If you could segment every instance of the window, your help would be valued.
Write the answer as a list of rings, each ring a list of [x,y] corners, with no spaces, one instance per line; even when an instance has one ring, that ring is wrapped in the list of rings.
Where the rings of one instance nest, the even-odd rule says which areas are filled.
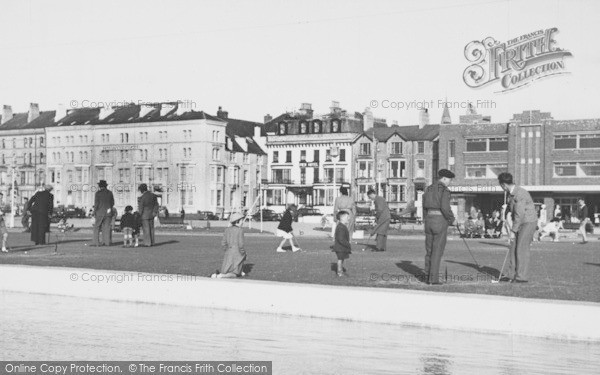
[[[371,144],[369,143],[361,143],[360,146],[360,155],[370,155],[371,153]]]
[[[2,148],[5,149],[6,147],[5,141],[6,140],[2,139]]]
[[[292,151],[286,151],[286,163],[291,163],[292,161]]]
[[[402,143],[400,142],[392,142],[390,146],[390,154],[402,154]]]
[[[372,172],[371,163],[369,162],[361,161],[363,162],[359,162],[359,166],[358,175],[359,178],[371,178],[372,176]]]
[[[235,163],[236,161],[236,157],[235,153],[231,152],[230,155],[230,161],[231,163]]]
[[[313,133],[321,133],[322,127],[322,125],[320,121],[314,121],[313,124]]]
[[[582,148],[600,148],[600,134],[582,134],[578,137],[580,137],[579,142],[579,147]]]
[[[337,133],[341,131],[341,127],[340,122],[339,120],[333,120],[331,124],[331,132],[333,133]]]
[[[508,138],[490,138],[489,141],[489,151],[507,151],[508,149]]]
[[[290,174],[291,170],[289,169],[273,169],[272,171],[273,183],[286,183],[286,184],[290,182]]]
[[[405,186],[403,185],[390,185],[390,188],[388,197],[388,201],[391,202],[401,202],[405,201]]]
[[[313,157],[313,162],[319,162],[319,158],[320,152],[319,150],[314,150]]]
[[[416,177],[419,178],[424,178],[425,176],[425,160],[417,160],[417,164]]]
[[[448,144],[448,156],[451,158],[455,158],[455,140],[450,140]]]
[[[330,149],[326,149],[326,157],[325,161],[327,162],[331,162],[332,158],[331,155],[331,151]]]
[[[469,164],[465,165],[466,169],[466,178],[480,178],[484,179],[486,178],[491,179],[495,179],[500,174],[509,170],[507,164]]]
[[[301,162],[305,162],[306,160],[306,150],[301,150],[300,153],[300,160]]]
[[[339,152],[339,161],[343,162],[347,161],[345,159],[346,154],[346,150],[344,149],[340,149]]]
[[[212,159],[216,161],[220,160],[220,149],[218,148],[213,148],[212,157]]]
[[[314,167],[313,170],[313,183],[315,183],[319,182],[319,169],[318,167]]]
[[[40,137],[40,146],[44,146],[44,137]],[[2,142],[2,148],[4,148],[4,139]],[[86,137],[86,143],[87,141],[87,135]]]
[[[285,122],[281,122],[280,124],[279,122],[278,129],[279,130],[278,133],[279,135],[283,135],[287,134],[287,124]]]
[[[401,178],[405,177],[405,169],[406,169],[405,165],[405,161],[391,161],[390,164],[390,177],[395,178]]]
[[[594,177],[600,176],[600,161],[596,161],[594,162],[580,162],[579,164],[582,171],[585,176],[596,176]]]
[[[143,168],[139,167],[137,167],[135,168],[136,182],[142,182],[143,180]]]
[[[278,151],[273,151],[273,153],[272,157],[273,163],[278,163],[279,161],[278,162],[279,157],[278,159],[279,154]]]
[[[246,170],[244,170],[243,175],[243,183],[245,184],[249,184],[248,171]]]
[[[487,149],[487,140],[485,139],[467,139],[466,142],[466,151],[469,152],[479,152],[484,151],[484,153]]]
[[[554,177],[596,177],[600,176],[600,161],[592,161],[588,162],[558,162],[554,163]]]
[[[554,144],[555,142],[555,149],[576,149],[577,147],[577,135],[555,135]]]
[[[306,121],[302,121],[300,124],[300,134],[307,134],[308,132],[308,123]]]
[[[216,182],[219,183],[223,183],[223,168],[221,167],[217,167],[216,172]]]
[[[249,160],[249,155],[248,153],[244,153],[243,156],[243,162],[244,164],[248,164]],[[190,150],[191,152],[191,149]]]
[[[283,192],[280,188],[275,190],[267,190],[267,205],[282,205],[283,203]]]
[[[417,141],[418,150],[418,154],[424,154],[425,142],[421,141],[420,141],[418,143]]]

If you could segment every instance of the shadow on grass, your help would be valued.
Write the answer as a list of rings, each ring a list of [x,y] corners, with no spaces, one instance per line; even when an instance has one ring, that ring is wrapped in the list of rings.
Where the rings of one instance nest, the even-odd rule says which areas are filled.
[[[337,273],[337,262],[332,262],[330,265],[330,270],[336,273]],[[343,266],[343,271],[346,272],[346,268],[344,267]]]
[[[402,261],[396,264],[397,267],[408,273],[412,275],[418,279],[427,277],[423,269],[415,265],[414,265],[412,261]]]
[[[479,267],[475,264],[471,263],[446,260],[447,263],[459,264],[468,267],[472,268],[476,270],[481,273],[487,274],[492,276],[498,278],[500,274],[500,270],[497,269],[492,267],[487,266],[483,266]]]
[[[254,267],[254,264],[252,263],[247,263],[242,266],[242,271],[247,274],[249,275],[252,271]]]
[[[504,241],[493,242],[483,241],[478,241],[478,243],[486,245],[494,246],[498,247],[509,248],[509,244]]]
[[[600,267],[600,263],[592,263],[587,262],[583,263],[586,265],[590,265]]]
[[[159,246],[172,244],[179,243],[179,241],[175,240],[169,240],[171,241],[158,242],[153,245],[155,247]]]

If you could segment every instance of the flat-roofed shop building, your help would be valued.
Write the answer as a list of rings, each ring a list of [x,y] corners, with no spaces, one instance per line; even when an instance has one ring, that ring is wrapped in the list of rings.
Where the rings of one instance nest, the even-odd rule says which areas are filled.
[[[504,200],[504,194],[498,185],[497,176],[503,172],[512,172],[516,183],[523,186],[530,192],[537,205],[546,204],[548,220],[552,217],[556,204],[560,207],[563,214],[569,216],[577,211],[576,199],[583,196],[590,208],[590,216],[598,211],[600,184],[600,119],[559,121],[552,119],[549,113],[534,110],[516,114],[509,123],[487,123],[447,124],[440,127],[440,166],[454,171],[457,177],[450,188],[454,191],[452,203],[462,220],[473,205],[486,213],[500,208]]]

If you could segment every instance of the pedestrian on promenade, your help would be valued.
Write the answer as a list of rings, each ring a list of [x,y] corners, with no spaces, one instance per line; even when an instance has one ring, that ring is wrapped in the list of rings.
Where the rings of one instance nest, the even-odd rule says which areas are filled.
[[[277,252],[287,252],[283,249],[283,245],[289,240],[293,253],[301,250],[299,246],[297,246],[297,240],[295,245],[294,242],[295,236],[294,238],[293,232],[292,223],[297,211],[297,208],[295,204],[290,204],[284,213],[280,222],[277,229],[277,237],[281,237],[283,238],[276,251]]]
[[[220,271],[217,270],[210,278],[234,278],[244,276],[243,267],[244,262],[246,259],[246,252],[244,248],[244,239],[243,230],[238,224],[245,218],[241,213],[235,212],[230,215],[230,226],[225,230],[221,245],[225,253],[224,259]]]
[[[387,233],[390,225],[391,217],[388,205],[384,198],[380,196],[377,196],[376,192],[371,188],[367,193],[368,197],[374,202],[376,223],[375,228],[371,231],[371,236],[376,235],[376,247],[371,251],[378,252],[386,251],[387,245]]]
[[[579,208],[578,213],[578,217],[580,224],[579,231],[582,236],[582,240],[581,244],[585,244],[588,242],[587,239],[586,226],[590,221],[588,214],[588,208],[583,197],[578,199]]]
[[[142,194],[138,200],[139,205],[138,210],[141,217],[143,236],[143,246],[149,247],[155,245],[154,226],[154,219],[157,217],[159,209],[158,200],[155,194],[149,191],[146,184],[139,184],[138,191]]]
[[[122,216],[120,222],[120,227],[123,234],[123,247],[133,247],[134,241],[133,236],[133,232],[136,225],[134,216],[132,212],[134,208],[130,205],[125,207],[125,212]]]
[[[341,211],[346,211],[350,217],[348,222],[347,227],[351,237],[354,231],[354,226],[356,214],[357,211],[355,202],[353,198],[349,196],[349,192],[347,187],[342,186],[339,190],[341,195],[335,198],[333,214],[334,220],[337,224],[337,214]]]
[[[350,214],[346,211],[341,210],[337,214],[337,224],[334,239],[334,243],[332,251],[336,253],[337,259],[337,274],[339,278],[345,275],[345,270],[343,266],[344,260],[349,258],[349,254],[351,254],[350,233],[347,226],[349,224]]]
[[[37,245],[41,245],[46,243],[46,233],[48,233],[50,228],[50,219],[52,216],[54,205],[54,197],[51,193],[53,188],[52,185],[45,185],[44,189],[35,193],[30,201],[29,208],[31,215],[32,222],[31,227],[31,240]]]
[[[25,198],[24,201],[23,215],[22,216],[21,223],[24,229],[23,233],[27,233],[31,231],[30,226],[30,222],[31,214],[29,210],[29,202],[31,201]]]
[[[448,226],[450,225],[455,226],[457,222],[451,209],[450,204],[451,193],[448,187],[455,176],[454,173],[446,169],[441,169],[438,173],[438,181],[427,187],[423,196],[423,207],[425,211],[425,245],[426,249],[425,264],[425,268],[426,282],[431,285],[441,285],[439,278],[439,269],[446,243]]]
[[[5,215],[3,211],[0,211],[0,235],[2,239],[2,244],[1,251],[6,253],[8,251],[6,247],[7,240],[8,236],[8,232],[6,226],[5,219],[4,215]]]
[[[134,221],[134,225],[132,235],[134,242],[134,247],[138,247],[139,245],[140,227],[141,229],[142,223],[141,216],[138,211],[133,212]]]
[[[503,172],[498,177],[499,183],[503,190],[509,194],[508,208],[511,213],[513,221],[509,228],[516,238],[511,242],[510,247],[508,267],[508,277],[511,282],[520,283],[527,283],[529,274],[530,248],[537,225],[537,217],[535,207],[530,193],[513,182],[513,176],[509,173]]]
[[[107,182],[101,179],[98,183],[99,190],[95,193],[95,198],[93,211],[94,221],[92,246],[96,247],[99,246],[111,246],[111,232],[112,216],[114,204],[114,197],[112,192],[107,189]],[[100,242],[100,232],[102,232],[102,239]]]

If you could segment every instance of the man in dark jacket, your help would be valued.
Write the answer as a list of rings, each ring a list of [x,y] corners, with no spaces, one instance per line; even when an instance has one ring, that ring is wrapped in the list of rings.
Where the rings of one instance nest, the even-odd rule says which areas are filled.
[[[368,197],[374,202],[375,209],[376,225],[371,234],[371,235],[376,235],[376,248],[371,251],[382,252],[386,250],[387,238],[391,217],[388,205],[384,198],[380,196],[378,196],[374,190],[370,189],[367,193]]]
[[[114,200],[113,192],[107,189],[107,182],[104,180],[100,180],[98,184],[99,189],[95,194],[95,201],[93,211],[93,216],[95,219],[93,230],[93,242],[92,246],[103,246],[101,245],[110,246],[111,244],[111,235],[112,227],[111,229]],[[102,231],[102,239],[101,244],[98,243],[99,239],[99,232]]]
[[[446,169],[442,169],[438,173],[439,180],[427,187],[423,195],[423,200],[425,232],[425,244],[426,248],[425,265],[426,282],[431,285],[440,285],[439,274],[439,270],[442,256],[445,248],[447,237],[447,230],[449,225],[456,225],[456,220],[450,206],[450,191],[448,187],[451,181],[455,177],[454,173]]]
[[[28,208],[31,213],[32,224],[31,225],[31,240],[37,245],[41,245],[46,243],[46,233],[49,232],[50,224],[50,218],[52,217],[54,200],[53,194],[49,192],[54,188],[50,185],[46,185],[44,190],[36,192],[29,202],[28,204]]]
[[[142,194],[139,198],[138,203],[139,204],[138,211],[141,217],[143,234],[143,246],[152,246],[155,244],[154,229],[154,219],[157,215],[159,210],[158,200],[155,194],[149,191],[146,184],[139,184],[138,191]]]

